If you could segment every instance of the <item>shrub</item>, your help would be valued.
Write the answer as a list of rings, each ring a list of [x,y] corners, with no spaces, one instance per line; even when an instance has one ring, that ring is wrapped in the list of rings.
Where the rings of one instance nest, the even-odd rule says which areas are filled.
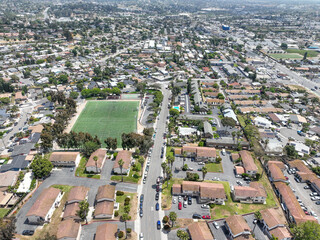
[[[122,232],[121,230],[118,234],[118,238],[123,238],[124,236],[123,230]]]
[[[124,211],[125,213],[129,213],[130,211],[130,206],[129,205],[125,205],[124,207]]]
[[[125,205],[129,205],[131,199],[128,197],[126,197],[124,203]]]
[[[164,216],[162,221],[164,222],[162,223],[168,223],[169,219],[169,217],[168,216]]]
[[[123,196],[124,194],[124,192],[122,191],[117,191],[116,194],[116,196]]]
[[[119,216],[119,212],[117,211],[115,211],[114,216],[117,217]]]
[[[187,171],[188,169],[188,165],[186,164],[185,163],[182,169],[183,171]]]
[[[129,233],[133,232],[132,231],[132,229],[131,228],[127,228],[126,232]]]

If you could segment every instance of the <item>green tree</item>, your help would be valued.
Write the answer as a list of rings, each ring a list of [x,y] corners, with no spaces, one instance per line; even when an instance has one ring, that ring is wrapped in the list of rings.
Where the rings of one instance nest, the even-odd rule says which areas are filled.
[[[179,116],[180,113],[179,110],[173,108],[169,110],[169,114],[172,116],[177,117],[175,116]]]
[[[288,49],[288,45],[285,43],[281,43],[281,47],[280,45],[281,49],[286,50]]]
[[[162,162],[161,167],[162,167],[164,178],[166,176],[166,172],[167,164],[166,162]]]
[[[207,173],[208,172],[207,167],[204,166],[204,168],[203,166],[201,170],[203,175],[203,181],[205,178],[205,176]]]
[[[181,240],[189,240],[190,239],[189,235],[186,231],[182,230],[178,230],[177,233],[177,237]]]
[[[176,220],[177,220],[177,216],[176,212],[170,212],[169,214],[169,218],[172,224],[172,228],[173,227]]]
[[[87,216],[89,209],[89,202],[88,204],[87,200],[84,200],[79,202],[79,209],[76,213],[77,216],[83,221],[85,220],[87,225]]]
[[[293,232],[294,238],[296,240],[319,240],[320,232],[320,225],[317,223],[309,221],[302,223],[297,226],[293,228]]]
[[[297,153],[294,146],[290,145],[287,145],[285,148],[286,153],[288,157],[293,158],[295,158],[297,155]]]
[[[70,92],[70,98],[75,99],[77,99],[79,95],[79,94],[80,93],[74,91]]]
[[[106,145],[106,147],[108,150],[109,151],[110,149],[115,150],[117,147],[117,138],[113,138],[109,137],[104,141]]]
[[[100,147],[96,142],[92,141],[89,141],[85,143],[83,147],[82,151],[84,154],[84,155],[88,157]]]
[[[229,126],[234,127],[236,126],[236,122],[233,118],[227,117],[223,117],[225,118],[222,118],[221,123],[225,126]]]
[[[222,160],[222,158],[220,157],[216,157],[216,163],[220,163]]]
[[[40,179],[48,176],[50,173],[53,167],[52,163],[46,158],[44,157],[36,156],[36,158],[32,161],[31,166],[30,166],[32,170],[35,177],[36,178]]]
[[[261,211],[258,211],[254,213],[255,219],[256,220],[255,223],[253,230],[253,233],[255,229],[258,222],[262,220],[262,216],[260,212]]]
[[[142,175],[143,167],[145,160],[142,156],[139,156],[138,162],[140,163],[141,167],[141,177]]]
[[[174,160],[175,162],[175,157],[172,155],[168,155],[167,158],[168,164],[170,164],[171,168],[172,171]]]
[[[9,218],[0,218],[0,239],[3,240],[12,240],[14,238],[15,230],[15,218],[11,218],[13,217]]]

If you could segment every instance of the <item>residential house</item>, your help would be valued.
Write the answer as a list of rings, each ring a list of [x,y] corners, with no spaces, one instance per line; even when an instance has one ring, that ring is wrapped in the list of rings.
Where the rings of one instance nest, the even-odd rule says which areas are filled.
[[[106,158],[106,150],[102,149],[98,149],[93,153],[91,155],[88,161],[87,160],[86,168],[86,172],[101,173],[102,169],[103,166]],[[94,157],[97,157],[97,161],[93,160],[96,158]]]
[[[310,153],[310,147],[309,147],[304,144],[300,142],[294,141],[296,142],[289,142],[289,145],[294,146],[296,151],[297,151],[298,155],[302,157],[303,156],[306,154],[309,155]]]
[[[307,215],[305,214],[291,189],[286,183],[280,182],[274,182],[273,184],[275,188],[275,191],[280,200],[281,206],[287,218],[291,222],[298,224],[308,221],[312,221],[317,222],[317,220],[312,216]]]
[[[267,174],[268,172],[270,182],[288,182],[288,181],[284,175],[283,172],[285,170],[285,166],[283,162],[277,161],[268,161],[267,166]]]
[[[240,215],[234,215],[227,218],[226,219],[226,227],[229,232],[229,237],[232,239],[238,239],[238,237],[242,237],[245,239],[253,240],[254,239],[251,234],[251,230],[245,219]]]
[[[185,145],[181,148],[180,148],[175,149],[175,155],[178,156],[183,157],[184,153],[186,154],[186,157],[190,158],[194,158],[196,161],[201,162],[199,161],[208,162],[208,161],[212,162],[216,160],[216,150],[215,148],[205,147],[198,147]]]
[[[52,154],[50,156],[49,161],[51,161],[54,166],[67,167],[77,167],[80,161],[81,157],[79,152],[52,152]]]
[[[190,236],[192,240],[210,240],[214,239],[214,238],[207,224],[207,222],[194,222],[188,226],[188,231]]]
[[[234,201],[238,201],[242,203],[256,203],[265,204],[266,202],[267,194],[262,184],[258,182],[252,182],[247,186],[236,186],[231,188],[231,194]]]
[[[242,141],[237,142],[231,137],[220,137],[222,138],[218,138],[206,139],[206,146],[209,147],[221,148],[234,149],[238,149],[239,145],[243,148],[241,149],[250,149],[250,145],[249,142],[244,139],[242,139]]]
[[[123,151],[118,152],[118,154],[115,161],[113,168],[113,173],[117,174],[121,174],[126,175],[128,174],[130,170],[131,160],[132,153],[131,152],[126,150],[121,150]],[[123,164],[122,169],[120,168],[119,161],[122,159],[124,163]]]
[[[226,201],[226,196],[223,184],[217,183],[195,182],[187,181],[183,181],[183,183],[181,184],[175,184],[172,188],[172,194],[174,195],[189,196],[196,197],[199,203],[207,203],[224,204],[225,199]]]
[[[111,185],[103,185],[98,188],[98,190],[95,201],[96,203],[94,214],[94,218],[99,219],[113,218],[113,212],[115,204],[115,186]]]
[[[19,172],[20,171],[8,171],[6,172],[0,173],[0,191],[5,191],[10,187],[14,186],[18,178]]]
[[[58,227],[57,234],[57,239],[60,240],[78,240],[80,239],[81,229],[81,224],[78,222],[73,221],[72,219],[67,219],[69,220],[65,220],[61,221]]]
[[[115,240],[118,238],[116,237],[118,230],[118,228],[116,224],[109,223],[105,223],[98,226],[96,232],[95,236],[95,240]]]
[[[213,136],[213,132],[211,124],[207,121],[206,121],[202,124],[204,124],[204,137],[208,138],[212,138]]]
[[[281,209],[268,208],[270,209],[265,209],[260,211],[262,219],[260,222],[263,224],[263,230],[266,235],[271,239],[273,235],[274,236],[279,240],[291,240],[292,236],[286,226],[286,222],[284,216],[280,213]]]
[[[60,190],[56,188],[51,187],[43,190],[39,197],[36,200],[26,215],[28,223],[30,224],[34,224],[41,225],[47,222],[50,222],[51,217],[56,207],[59,205],[62,198],[63,194]]]
[[[315,173],[314,173],[308,168],[304,162],[305,161],[299,160],[294,160],[289,162],[288,163],[290,167],[290,168],[294,168],[296,171],[296,175],[298,179],[302,182],[306,182],[311,183],[312,180],[318,179],[318,178]]]
[[[74,186],[70,191],[68,195],[68,200],[67,198],[66,204],[79,203],[79,202],[87,199],[88,198],[88,194],[89,188],[82,186]]]
[[[258,169],[254,161],[250,152],[245,150],[243,150],[239,152],[239,154],[242,160],[243,166],[245,170],[248,175],[253,176],[258,172]]]

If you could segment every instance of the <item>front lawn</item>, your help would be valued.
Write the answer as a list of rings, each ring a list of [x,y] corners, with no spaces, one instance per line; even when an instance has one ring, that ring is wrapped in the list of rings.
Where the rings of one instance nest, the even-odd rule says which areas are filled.
[[[4,217],[10,209],[11,208],[0,208],[0,218]]]
[[[128,197],[131,199],[129,204],[130,208],[130,209],[129,215],[131,216],[131,220],[134,220],[136,216],[137,209],[137,195],[136,193],[132,193],[124,192],[124,195],[120,196],[116,196],[116,202],[119,203],[119,210],[117,210],[119,214],[117,218],[116,216],[115,219],[120,219],[120,215],[121,216],[125,213],[124,208],[124,206],[125,198]]]
[[[140,164],[137,164],[136,169],[137,171],[134,170],[133,167],[133,165],[130,170],[129,175],[125,176],[123,176],[123,182],[136,183],[138,183],[141,177],[141,170],[140,172],[141,167]],[[122,176],[120,175],[113,175],[112,177],[111,175],[111,180],[116,181],[122,181]]]
[[[221,161],[220,163],[206,163],[205,166],[206,167],[208,172],[223,172],[223,169]]]
[[[264,182],[266,181],[263,177],[260,181],[264,186],[266,190],[268,196],[267,197],[266,204],[257,204],[245,203],[233,202],[233,201],[231,197],[230,187],[228,182],[214,181],[205,181],[208,182],[222,183],[224,186],[227,197],[228,198],[224,205],[214,205],[214,206],[211,210],[211,215],[213,219],[219,219],[228,217],[232,215],[238,214],[243,215],[241,214],[253,213],[261,210],[278,206],[277,201],[272,190],[267,187],[268,182]]]
[[[162,209],[167,210],[171,208],[172,202],[172,191],[171,193],[172,185],[175,184],[181,184],[183,181],[183,179],[180,179],[174,178],[169,180],[169,182],[168,184],[166,180],[162,185],[162,192],[161,197]]]
[[[85,167],[87,162],[87,158],[83,157],[82,157],[78,166],[76,170],[76,176],[79,177],[85,177],[89,178],[100,179],[100,175],[98,174],[92,174],[86,173]]]

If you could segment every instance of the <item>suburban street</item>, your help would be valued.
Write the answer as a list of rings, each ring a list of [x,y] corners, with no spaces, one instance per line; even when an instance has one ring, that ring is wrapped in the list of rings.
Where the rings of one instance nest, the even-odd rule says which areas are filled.
[[[140,221],[137,221],[138,228],[140,224],[140,230],[143,234],[145,239],[159,240],[166,238],[164,233],[157,234],[158,230],[156,225],[158,220],[162,221],[162,218],[164,215],[163,211],[156,211],[155,208],[156,180],[158,176],[160,176],[162,171],[161,168],[162,159],[160,157],[161,153],[161,149],[163,145],[163,135],[165,131],[166,123],[167,118],[169,111],[167,107],[168,103],[168,99],[170,92],[166,88],[162,90],[164,96],[162,104],[162,108],[157,120],[156,127],[156,133],[154,141],[154,145],[153,150],[151,156],[151,162],[149,171],[146,183],[142,187],[142,194],[144,194],[144,198],[143,209],[144,214]],[[160,207],[161,205],[161,201],[159,201]],[[139,230],[136,227],[135,231]]]

